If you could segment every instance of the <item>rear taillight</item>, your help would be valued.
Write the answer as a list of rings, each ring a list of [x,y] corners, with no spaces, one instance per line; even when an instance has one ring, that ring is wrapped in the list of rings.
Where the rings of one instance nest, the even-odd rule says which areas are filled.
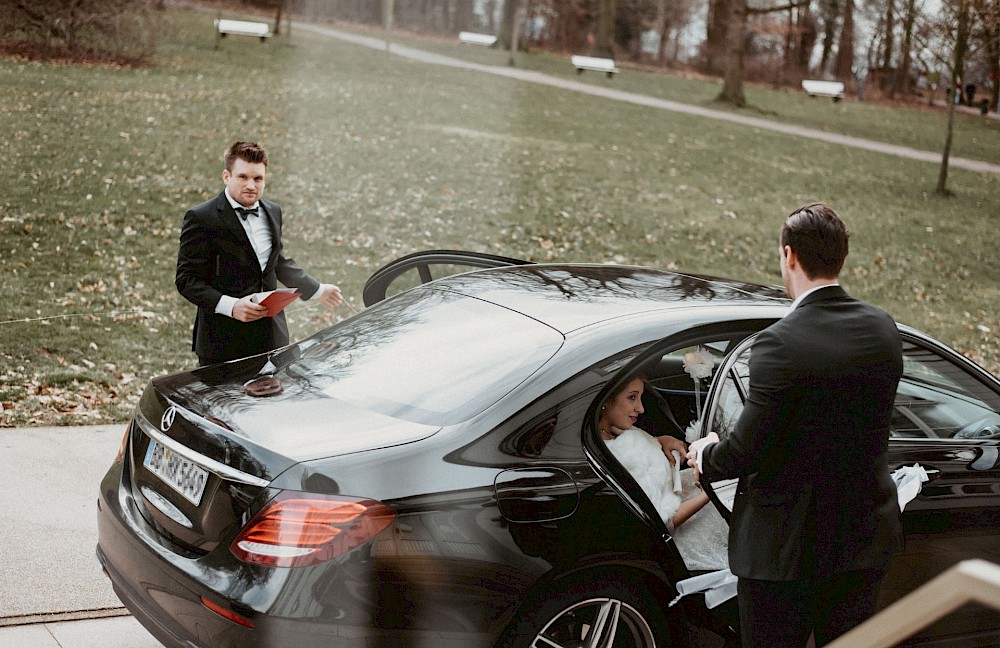
[[[395,517],[395,513],[383,504],[370,500],[338,496],[322,496],[293,492],[283,492],[272,500],[250,520],[231,544],[231,550],[241,561],[273,567],[299,567],[311,565],[336,557],[372,539],[389,525]]]
[[[126,427],[120,447],[115,461],[116,463],[122,460],[126,450],[130,434],[131,426],[130,422]]]

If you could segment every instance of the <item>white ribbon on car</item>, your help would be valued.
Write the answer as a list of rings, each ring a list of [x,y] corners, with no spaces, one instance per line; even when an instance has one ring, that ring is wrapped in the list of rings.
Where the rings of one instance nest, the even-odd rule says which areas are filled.
[[[929,478],[924,468],[917,463],[912,466],[903,466],[894,471],[891,475],[892,479],[896,486],[899,506],[902,512],[907,504],[919,494],[923,482],[927,482]]]
[[[682,598],[686,595],[705,592],[706,608],[711,609],[736,596],[738,578],[728,569],[711,572],[682,580],[677,583],[678,594],[670,603],[668,607],[672,607]]]
[[[678,595],[671,601],[668,607],[673,607],[682,597],[692,594],[704,592],[707,609],[712,609],[737,595],[737,578],[728,568],[681,580],[677,584]],[[926,470],[917,463],[912,466],[902,466],[890,475],[897,488],[897,497],[900,511],[919,494],[923,483],[929,480]]]

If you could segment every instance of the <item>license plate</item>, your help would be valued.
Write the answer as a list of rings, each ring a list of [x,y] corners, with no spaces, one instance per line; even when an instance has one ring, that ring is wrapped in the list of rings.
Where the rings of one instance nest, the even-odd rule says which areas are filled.
[[[145,467],[186,499],[196,506],[200,504],[208,479],[208,471],[168,448],[151,439],[143,464]]]

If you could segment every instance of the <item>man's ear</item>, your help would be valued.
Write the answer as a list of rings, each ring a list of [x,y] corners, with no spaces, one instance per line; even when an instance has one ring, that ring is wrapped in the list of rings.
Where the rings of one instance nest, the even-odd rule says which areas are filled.
[[[224,183],[228,183],[229,180],[231,176],[230,171],[227,169],[223,169],[222,176]]]
[[[797,256],[795,252],[786,244],[782,249],[782,253],[784,257],[786,265],[790,270],[797,266]]]

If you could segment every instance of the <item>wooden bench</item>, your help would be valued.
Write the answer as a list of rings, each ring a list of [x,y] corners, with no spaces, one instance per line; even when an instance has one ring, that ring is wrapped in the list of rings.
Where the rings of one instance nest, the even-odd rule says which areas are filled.
[[[459,33],[459,39],[461,43],[471,44],[483,46],[493,46],[497,40],[497,36],[470,32],[463,31]]]
[[[224,37],[229,34],[257,37],[264,43],[272,34],[267,23],[236,20],[222,19],[215,19],[215,24],[219,36]]]
[[[573,65],[576,69],[578,74],[582,74],[583,70],[588,70],[600,72],[605,72],[610,79],[614,73],[619,71],[612,59],[587,56],[577,55],[572,55],[571,60]]]
[[[814,80],[803,80],[801,83],[803,89],[810,97],[821,96],[831,97],[836,102],[843,98],[845,86],[842,82]]]

